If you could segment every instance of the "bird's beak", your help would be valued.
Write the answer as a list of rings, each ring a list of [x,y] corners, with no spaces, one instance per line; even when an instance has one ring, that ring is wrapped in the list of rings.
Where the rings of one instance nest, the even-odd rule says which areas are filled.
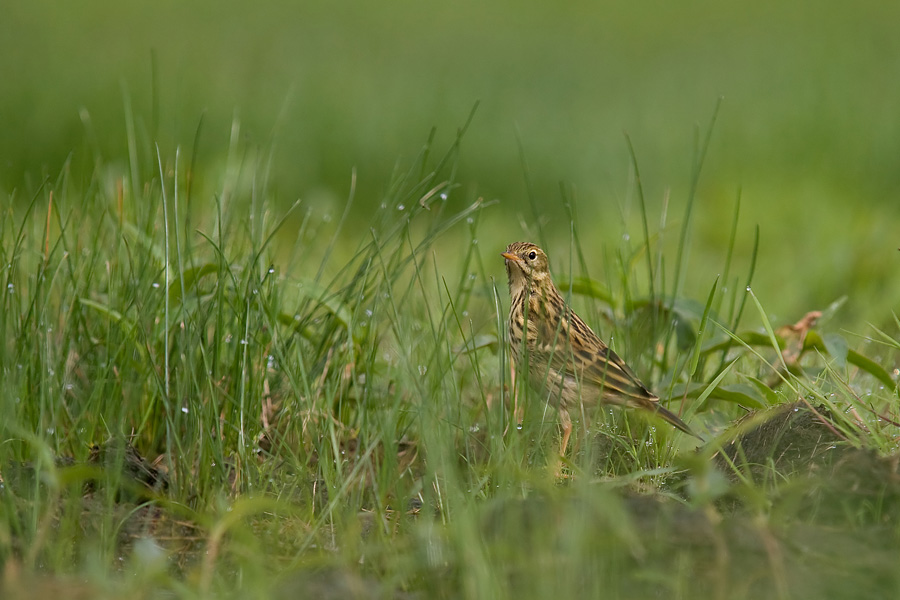
[[[509,261],[520,262],[522,259],[518,256],[512,253],[506,252],[501,253],[501,254],[505,259]]]

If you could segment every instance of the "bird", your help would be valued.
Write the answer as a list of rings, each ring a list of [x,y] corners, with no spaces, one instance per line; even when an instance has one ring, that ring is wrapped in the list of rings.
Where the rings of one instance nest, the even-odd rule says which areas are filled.
[[[626,363],[600,339],[588,325],[568,306],[551,278],[548,256],[539,246],[528,242],[513,242],[501,254],[505,260],[511,301],[508,324],[509,341],[512,357],[519,373],[526,372],[529,384],[559,410],[562,433],[559,455],[564,456],[573,427],[570,413],[582,404],[588,407],[601,403],[639,409],[654,413],[681,431],[699,438],[688,425],[675,414],[661,405],[658,397],[645,386]]]

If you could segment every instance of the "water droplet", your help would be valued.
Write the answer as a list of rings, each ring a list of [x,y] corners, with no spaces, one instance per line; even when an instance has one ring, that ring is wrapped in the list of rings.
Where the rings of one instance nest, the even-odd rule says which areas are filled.
[[[248,345],[249,342],[245,339],[241,339],[240,342],[241,345]]]
[[[624,233],[623,236],[622,235],[624,241],[628,241],[630,240],[630,236],[628,233]]]
[[[9,283],[7,287],[9,293],[13,293],[14,291],[14,285],[13,283]]]
[[[189,409],[187,406],[183,406],[181,409],[182,413],[187,414],[189,413]]]
[[[274,267],[270,267],[268,270],[269,275],[270,274],[274,274],[275,270]]]
[[[403,204],[399,204],[397,208],[398,211],[402,211],[405,210],[405,205]]]
[[[152,285],[152,287],[156,289],[160,288],[160,284],[157,282],[153,282]]]
[[[476,245],[478,244],[478,240],[477,238],[472,240],[472,245]]]
[[[364,311],[367,317],[371,317],[373,316],[373,312],[371,309],[367,309]]]
[[[747,285],[749,286],[746,286],[746,290],[747,292],[751,292],[751,286]]]
[[[518,423],[516,426],[516,429],[520,431],[523,429],[523,425],[522,423]]]
[[[418,371],[420,375],[424,376],[427,372],[427,366],[423,365],[419,365],[418,367]]]
[[[466,221],[467,221],[468,224],[472,224],[474,223],[474,219],[471,217],[467,217]]]
[[[448,199],[448,195],[446,192],[442,192],[441,194],[440,192],[440,199],[445,201]]]

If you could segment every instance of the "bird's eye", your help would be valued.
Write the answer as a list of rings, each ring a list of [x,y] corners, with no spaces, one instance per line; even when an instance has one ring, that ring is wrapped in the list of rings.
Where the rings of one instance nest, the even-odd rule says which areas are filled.
[[[535,260],[537,255],[535,251],[531,251],[528,256],[530,260]]]

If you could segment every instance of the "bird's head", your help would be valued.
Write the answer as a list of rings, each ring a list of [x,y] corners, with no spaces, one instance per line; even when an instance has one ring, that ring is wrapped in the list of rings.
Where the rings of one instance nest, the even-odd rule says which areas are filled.
[[[529,282],[533,284],[529,287],[539,289],[551,282],[548,257],[542,249],[534,244],[526,242],[514,242],[507,247],[506,251],[501,254],[505,259],[510,289],[513,293]]]

